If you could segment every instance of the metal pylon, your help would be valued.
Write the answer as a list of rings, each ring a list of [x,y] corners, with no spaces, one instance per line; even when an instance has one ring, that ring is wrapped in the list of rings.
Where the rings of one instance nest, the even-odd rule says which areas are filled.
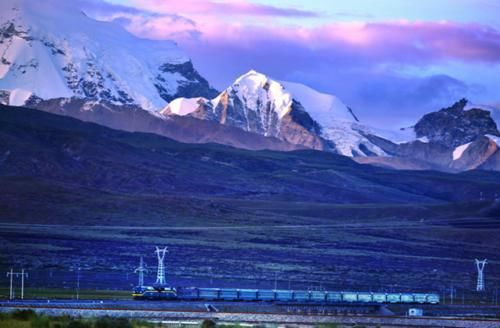
[[[166,283],[165,274],[165,268],[164,261],[165,255],[168,251],[167,246],[162,249],[158,247],[156,247],[156,249],[155,253],[157,254],[158,260],[158,266],[156,284],[163,285],[167,284]]]
[[[478,273],[477,281],[477,285],[476,290],[479,291],[483,291],[485,290],[484,275],[484,270],[485,266],[487,263],[487,259],[485,259],[481,261],[477,259],[475,259],[475,261]]]
[[[138,286],[144,286],[144,273],[148,271],[145,267],[142,255],[140,259],[140,263],[139,267],[134,270],[135,273],[138,273]]]

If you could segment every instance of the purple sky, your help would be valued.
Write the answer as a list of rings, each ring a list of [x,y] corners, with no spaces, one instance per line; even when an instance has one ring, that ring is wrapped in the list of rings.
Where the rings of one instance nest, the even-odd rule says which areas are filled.
[[[476,103],[500,107],[500,24],[497,17],[500,12],[500,3],[495,0],[422,0],[418,1],[394,0],[305,1],[293,0],[234,0],[230,1],[194,0],[80,0],[88,13],[100,19],[116,20],[138,36],[156,39],[173,39],[187,52],[200,72],[217,88],[224,89],[239,75],[253,68],[277,79],[304,83],[320,91],[337,95],[357,112],[361,119],[375,125],[407,126],[413,124],[423,113],[441,108],[464,96]]]

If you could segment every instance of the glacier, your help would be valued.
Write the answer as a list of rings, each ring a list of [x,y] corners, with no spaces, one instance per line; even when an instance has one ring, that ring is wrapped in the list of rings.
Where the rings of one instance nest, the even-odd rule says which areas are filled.
[[[189,57],[172,41],[157,41],[137,38],[115,23],[98,21],[89,17],[71,1],[57,0],[1,0],[0,5],[0,90],[9,91],[9,104],[14,105],[21,105],[32,95],[45,99],[71,97],[108,101],[114,104],[136,104],[145,109],[154,111],[163,108],[168,101],[184,95],[192,97],[196,94],[211,96],[216,93],[209,85],[194,69]]]

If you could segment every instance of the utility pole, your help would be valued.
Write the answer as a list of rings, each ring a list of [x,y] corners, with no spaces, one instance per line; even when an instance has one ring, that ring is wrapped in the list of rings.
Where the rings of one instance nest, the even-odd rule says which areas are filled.
[[[453,284],[451,284],[450,289],[450,304],[453,305],[454,301],[455,292],[454,289]]]
[[[76,299],[79,300],[80,284],[80,269],[81,271],[80,265],[78,265],[77,272],[77,278],[76,295]]]
[[[12,267],[8,273],[7,271],[7,277],[10,277],[10,287],[9,298],[10,300],[14,299],[13,279],[15,275],[17,278],[20,274],[21,276],[21,299],[24,299],[24,278],[28,276],[27,272],[23,269],[19,272],[14,272],[13,268]]]
[[[13,298],[13,277],[15,274],[13,271],[12,267],[10,270],[10,272],[7,272],[7,277],[11,276],[10,277],[10,288],[9,299],[12,300]]]
[[[274,290],[277,290],[277,279],[278,273],[279,272],[275,271],[274,287]]]
[[[210,267],[212,266],[208,267],[210,279],[210,285],[212,288],[213,284],[213,278],[212,267]]]
[[[28,273],[23,269],[22,268],[21,275],[21,299],[24,299],[24,280],[26,276],[26,278],[28,277]]]

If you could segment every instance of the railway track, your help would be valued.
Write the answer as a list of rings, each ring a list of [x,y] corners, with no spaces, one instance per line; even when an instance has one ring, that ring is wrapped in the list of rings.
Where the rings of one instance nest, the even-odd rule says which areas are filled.
[[[58,302],[54,304],[38,302],[0,302],[0,313],[20,309],[31,309],[49,315],[101,316],[107,315],[119,317],[140,318],[155,321],[175,320],[179,321],[186,320],[202,320],[209,319],[221,322],[243,322],[252,324],[263,323],[280,323],[304,325],[312,325],[324,323],[334,323],[346,325],[361,324],[366,326],[401,327],[419,327],[472,328],[481,327],[487,328],[500,327],[500,319],[441,317],[416,317],[394,316],[380,316],[367,314],[347,315],[270,312],[242,311],[227,310],[219,312],[209,312],[206,308],[206,303],[197,302],[189,305],[193,308],[187,309],[176,307],[171,304],[164,304],[170,307],[163,307],[139,308],[127,302],[112,302],[102,303],[98,302]],[[117,308],[118,304],[122,308]]]

